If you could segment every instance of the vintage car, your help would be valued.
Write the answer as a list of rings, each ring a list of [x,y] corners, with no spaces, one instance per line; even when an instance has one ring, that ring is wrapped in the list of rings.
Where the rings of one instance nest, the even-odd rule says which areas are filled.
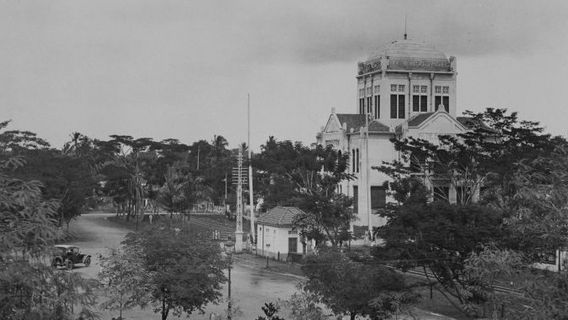
[[[54,255],[52,261],[52,266],[57,268],[58,267],[64,267],[70,270],[77,264],[82,264],[87,268],[90,264],[91,260],[91,256],[89,255],[82,254],[77,246],[67,245],[55,245]]]

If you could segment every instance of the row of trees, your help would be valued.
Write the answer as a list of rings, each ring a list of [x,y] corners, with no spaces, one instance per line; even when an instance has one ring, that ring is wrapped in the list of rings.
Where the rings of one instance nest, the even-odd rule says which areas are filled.
[[[547,135],[537,122],[521,121],[516,114],[502,109],[488,109],[482,113],[466,113],[472,131],[456,136],[442,136],[435,142],[412,138],[394,138],[392,142],[401,155],[401,161],[378,164],[373,168],[389,175],[392,181],[386,185],[394,201],[379,213],[389,222],[377,230],[377,236],[384,240],[384,245],[374,248],[370,257],[362,258],[338,252],[349,236],[347,229],[354,216],[351,210],[351,200],[338,193],[336,186],[339,181],[353,178],[346,172],[347,162],[337,151],[319,146],[311,148],[270,138],[256,159],[259,179],[263,179],[267,188],[260,187],[266,206],[291,205],[300,207],[305,213],[294,222],[304,237],[317,240],[320,254],[307,260],[304,270],[308,278],[304,288],[339,314],[364,315],[379,319],[416,299],[412,287],[391,274],[383,266],[395,266],[404,270],[420,268],[431,277],[429,283],[467,317],[487,316],[497,318],[561,319],[566,317],[566,294],[562,290],[568,278],[565,272],[555,273],[536,271],[533,265],[567,247],[568,205],[568,145],[565,138]],[[518,294],[514,297],[497,293],[494,287],[505,283]],[[393,279],[391,284],[375,283],[375,274],[380,278]],[[371,303],[384,296],[391,297],[383,306]]]
[[[455,137],[442,135],[437,143],[414,138],[394,139],[395,148],[401,152],[402,160],[383,164],[374,168],[390,175],[393,181],[388,185],[396,201],[381,213],[389,222],[378,230],[378,235],[385,240],[385,245],[374,250],[375,261],[393,261],[402,269],[421,268],[432,276],[438,290],[465,315],[536,319],[564,319],[568,314],[565,302],[568,297],[561,289],[567,278],[566,272],[554,273],[536,271],[532,266],[546,256],[555,255],[556,250],[565,250],[567,246],[568,206],[568,171],[567,160],[568,144],[564,138],[550,136],[535,122],[520,121],[515,113],[508,113],[502,109],[489,109],[482,113],[469,115],[473,130]],[[494,285],[505,283],[521,295],[515,298],[495,292]],[[456,204],[448,204],[448,185],[456,190]]]
[[[30,132],[6,131],[0,134],[0,319],[71,319],[75,313],[86,319],[94,318],[92,308],[95,302],[95,282],[82,278],[79,274],[56,271],[50,265],[50,250],[53,243],[63,237],[60,227],[61,217],[74,210],[76,205],[83,200],[80,187],[72,181],[81,174],[81,166],[71,158],[63,158],[56,152],[39,153],[39,150],[48,147],[47,143]],[[43,160],[48,167],[43,173],[44,182],[37,179],[37,172],[30,161],[35,161],[38,166]],[[65,174],[59,175],[55,166],[66,166]],[[2,122],[0,126],[0,131],[8,126],[8,122]],[[42,160],[34,159],[35,155],[41,156]],[[79,310],[74,309],[79,306]]]
[[[389,190],[396,201],[381,213],[389,222],[377,232],[386,244],[374,250],[371,257],[361,258],[340,251],[349,236],[348,227],[355,217],[351,209],[352,200],[337,191],[339,181],[354,178],[347,173],[348,158],[330,148],[320,146],[310,147],[270,138],[253,160],[257,191],[267,208],[277,205],[299,206],[305,213],[294,222],[304,237],[316,240],[320,254],[306,261],[305,271],[308,278],[304,289],[339,314],[362,315],[380,319],[416,300],[411,287],[387,267],[394,265],[406,269],[421,267],[435,278],[436,288],[467,316],[478,316],[486,312],[495,312],[498,304],[516,305],[495,292],[491,284],[523,274],[522,281],[515,281],[516,288],[522,292],[523,305],[529,309],[517,311],[532,318],[562,318],[566,313],[562,285],[567,282],[565,273],[537,274],[528,267],[544,252],[549,252],[566,246],[566,203],[567,145],[565,139],[544,134],[538,123],[519,121],[516,114],[497,109],[490,109],[480,114],[468,114],[473,130],[457,137],[443,136],[438,143],[416,139],[392,140],[404,160],[377,165],[376,169],[391,175]],[[45,219],[55,226],[79,213],[88,202],[89,195],[107,195],[125,210],[128,217],[139,217],[143,209],[143,198],[159,204],[171,212],[186,210],[191,204],[202,199],[218,202],[224,197],[224,177],[233,164],[233,158],[223,137],[216,137],[212,143],[200,141],[188,146],[171,139],[158,142],[146,138],[136,139],[129,136],[113,136],[107,141],[94,140],[78,134],[61,150],[50,149],[47,143],[29,132],[7,131],[0,136],[7,193],[17,201],[35,200],[15,205],[3,200],[14,213],[11,217],[15,219],[17,210],[43,210]],[[44,252],[42,245],[53,241],[53,234],[33,228],[36,221],[32,220],[29,231],[18,231],[13,238],[27,241],[5,247],[6,257],[23,245],[31,249],[26,253],[28,262],[37,259],[28,252]],[[152,294],[153,301],[162,303],[160,310],[166,318],[170,310],[193,311],[187,306],[169,307],[162,288],[162,295]],[[147,260],[152,246],[142,238],[131,239],[130,246]],[[455,188],[457,204],[448,204],[448,184]],[[138,262],[150,273],[160,271],[146,260]],[[24,162],[37,168],[21,169]],[[61,179],[61,172],[67,172],[70,178]],[[49,175],[51,165],[57,174]],[[36,178],[44,183],[29,181]]]

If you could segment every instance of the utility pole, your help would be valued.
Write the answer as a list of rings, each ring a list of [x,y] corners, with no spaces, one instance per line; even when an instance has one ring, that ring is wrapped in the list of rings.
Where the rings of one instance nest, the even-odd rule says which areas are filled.
[[[229,257],[228,274],[228,310],[227,315],[228,313],[227,319],[230,320],[232,319],[232,309],[231,290],[231,273],[232,257],[232,253],[229,253]]]
[[[231,288],[231,284],[232,286],[231,280],[232,258],[233,243],[232,243],[230,239],[225,243],[224,247],[226,255],[227,253],[228,259],[228,304],[227,315],[227,319],[231,320],[232,318],[232,309]]]
[[[242,194],[243,174],[243,170],[242,166],[243,162],[243,152],[242,146],[239,148],[237,162],[238,162],[237,173],[237,201],[236,205],[237,213],[236,221],[235,242],[235,252],[240,253],[243,247],[242,238],[243,233],[242,229],[243,211]]]
[[[255,220],[254,205],[253,188],[252,165],[252,152],[250,140],[250,129],[251,125],[250,116],[250,94],[248,94],[248,143],[247,141],[248,147],[248,154],[249,166],[248,170],[249,190],[250,215],[250,228],[251,246],[255,241],[256,237],[255,236]]]
[[[369,236],[371,241],[373,234],[373,230],[371,218],[371,208],[370,204],[371,200],[370,184],[369,182],[370,178],[369,165],[369,113],[365,113],[366,127],[366,133],[365,131],[366,136],[365,157],[365,163],[366,161],[365,170],[365,177],[366,175],[365,183],[366,201],[366,205],[368,225]]]

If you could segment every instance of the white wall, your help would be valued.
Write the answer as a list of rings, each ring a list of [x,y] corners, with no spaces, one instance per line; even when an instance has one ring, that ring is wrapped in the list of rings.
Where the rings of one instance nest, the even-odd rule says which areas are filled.
[[[288,238],[297,238],[297,251],[293,253],[302,253],[302,245],[299,239],[298,233],[288,234],[293,229],[289,228],[278,228],[271,226],[259,225],[257,227],[257,234],[258,238],[257,245],[257,254],[274,258],[278,258],[278,253],[280,253],[280,260],[286,260],[288,253]]]
[[[369,139],[369,187],[376,186],[382,186],[387,181],[391,181],[388,176],[376,170],[371,169],[372,166],[380,166],[384,161],[389,162],[398,159],[398,153],[390,141],[391,135],[385,134],[370,134]],[[349,187],[358,186],[358,220],[354,221],[354,225],[361,226],[368,225],[367,200],[370,205],[370,199],[367,199],[367,194],[364,189],[365,181],[364,176],[366,173],[365,169],[366,165],[365,151],[365,139],[363,135],[352,136],[352,147],[360,149],[360,172],[356,175],[356,179],[352,181]],[[374,227],[384,225],[387,221],[379,216],[371,214],[371,223]],[[349,190],[349,195],[353,196],[352,190]],[[387,202],[390,200],[387,197]]]

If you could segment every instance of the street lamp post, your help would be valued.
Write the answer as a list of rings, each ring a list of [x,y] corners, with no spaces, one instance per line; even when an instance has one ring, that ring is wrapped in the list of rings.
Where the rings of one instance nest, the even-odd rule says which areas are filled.
[[[227,319],[231,320],[232,318],[232,310],[231,289],[231,276],[232,260],[232,256],[234,245],[234,243],[230,240],[228,240],[225,244],[225,253],[227,254],[229,263],[228,264],[228,304],[227,315]]]

